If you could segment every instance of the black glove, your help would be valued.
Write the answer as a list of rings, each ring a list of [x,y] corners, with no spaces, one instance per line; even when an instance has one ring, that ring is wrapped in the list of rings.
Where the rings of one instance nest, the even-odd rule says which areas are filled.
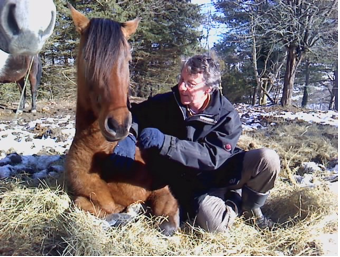
[[[123,170],[125,171],[131,169],[131,167],[135,159],[136,145],[136,139],[134,135],[130,133],[127,137],[122,140],[120,140],[114,149],[113,153],[110,155],[110,159],[112,162],[115,169],[119,170]]]
[[[139,145],[142,150],[144,150],[154,148],[160,150],[162,147],[165,139],[165,135],[162,132],[155,128],[146,128],[144,129],[143,129],[139,137]]]

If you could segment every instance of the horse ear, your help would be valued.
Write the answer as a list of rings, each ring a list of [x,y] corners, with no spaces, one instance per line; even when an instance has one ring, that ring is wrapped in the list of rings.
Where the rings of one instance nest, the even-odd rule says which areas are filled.
[[[69,3],[68,2],[68,6],[71,12],[71,15],[77,31],[81,34],[85,29],[87,27],[90,20],[84,15],[78,11]]]
[[[122,29],[123,33],[125,37],[125,38],[129,39],[131,35],[135,33],[137,29],[139,23],[141,19],[142,18],[136,18],[133,20],[128,21],[124,23],[123,22]]]

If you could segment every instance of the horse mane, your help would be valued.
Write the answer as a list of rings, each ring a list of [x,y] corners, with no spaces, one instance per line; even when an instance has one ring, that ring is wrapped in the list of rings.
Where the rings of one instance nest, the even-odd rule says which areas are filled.
[[[119,54],[122,50],[126,40],[121,29],[122,24],[109,19],[93,18],[90,22],[89,27],[87,31],[87,41],[82,50],[84,58],[86,62],[85,76],[91,81],[99,81],[100,79],[104,79],[104,81],[108,78],[112,68],[115,60],[118,60]]]

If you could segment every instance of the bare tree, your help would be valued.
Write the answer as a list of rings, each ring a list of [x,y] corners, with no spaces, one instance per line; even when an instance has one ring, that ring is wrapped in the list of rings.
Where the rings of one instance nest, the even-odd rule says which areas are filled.
[[[256,82],[256,86],[253,93],[253,103],[257,102],[255,97],[262,96],[260,102],[264,103],[272,84],[278,79],[282,65],[285,60],[285,68],[281,102],[282,106],[291,105],[293,90],[297,69],[307,52],[313,48],[316,43],[328,42],[331,37],[334,41],[334,35],[337,31],[337,0],[249,0],[245,1],[233,0],[218,0],[215,4],[217,10],[225,15],[216,19],[228,26],[228,30],[229,38],[248,41],[248,49],[252,63]],[[277,53],[282,53],[283,48],[285,54],[278,57]]]
[[[291,105],[293,89],[297,68],[300,64],[306,53],[308,51],[319,41],[327,40],[337,29],[337,0],[287,0],[285,1],[279,1],[272,12],[266,16],[271,18],[272,26],[266,30],[266,33],[276,34],[278,40],[282,42],[286,50],[286,67],[284,79],[283,92],[281,100],[282,106]]]

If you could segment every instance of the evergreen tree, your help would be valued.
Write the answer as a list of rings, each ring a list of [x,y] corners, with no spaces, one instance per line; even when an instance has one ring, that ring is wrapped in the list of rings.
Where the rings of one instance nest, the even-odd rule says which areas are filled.
[[[133,54],[133,59],[131,65],[133,85],[132,84],[133,92],[136,96],[146,97],[162,91],[166,91],[176,83],[179,72],[181,58],[192,54],[199,50],[199,44],[201,36],[198,30],[202,17],[199,12],[200,10],[198,6],[184,1],[169,0],[171,1],[142,1],[145,11],[141,15],[142,18],[141,27],[135,35],[132,45],[134,49]]]
[[[132,49],[131,74],[132,94],[145,97],[163,90],[167,90],[177,82],[177,77],[182,56],[190,55],[200,50],[199,44],[202,37],[198,28],[203,17],[200,13],[200,7],[187,1],[176,0],[162,1],[155,0],[119,1],[97,0],[70,0],[69,2],[78,10],[86,14],[89,18],[96,17],[108,18],[120,22],[124,22],[140,16],[141,20],[138,30],[129,41]],[[55,0],[58,14],[56,28],[50,41],[45,47],[43,54],[46,63],[55,64],[73,64],[75,59],[75,48],[79,38],[73,26],[67,4],[65,0]]]

